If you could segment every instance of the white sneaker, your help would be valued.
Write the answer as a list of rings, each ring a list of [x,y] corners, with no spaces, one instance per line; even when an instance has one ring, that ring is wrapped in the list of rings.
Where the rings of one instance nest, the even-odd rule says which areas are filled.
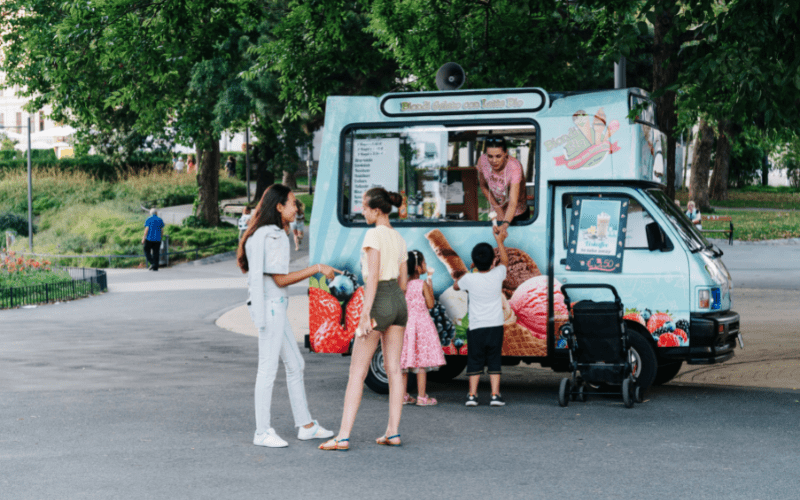
[[[287,447],[288,443],[277,435],[274,429],[270,428],[266,433],[255,434],[253,442],[254,445],[274,448]]]
[[[319,425],[317,420],[312,421],[314,425],[309,428],[300,427],[298,431],[298,439],[301,440],[322,439],[334,437],[334,432],[326,429]]]

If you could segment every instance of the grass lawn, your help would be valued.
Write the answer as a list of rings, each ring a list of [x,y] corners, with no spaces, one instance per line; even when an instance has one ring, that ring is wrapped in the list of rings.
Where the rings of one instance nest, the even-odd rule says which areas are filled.
[[[160,199],[166,205],[193,203],[197,192],[195,176],[177,175],[171,172],[153,173],[130,177],[114,183],[95,180],[83,174],[70,174],[54,171],[43,171],[34,176],[34,208],[38,230],[34,237],[35,253],[57,255],[141,255],[143,251],[141,243],[144,222],[147,216],[141,209],[141,201]],[[235,249],[238,239],[238,229],[229,223],[216,228],[195,228],[167,225],[165,232],[170,238],[170,248],[172,252],[222,244],[226,246],[196,253],[198,258]],[[26,179],[21,175],[11,174],[0,180],[0,211],[23,212],[27,210],[26,193]],[[244,182],[220,176],[220,199],[237,197],[245,193]],[[57,259],[54,264],[69,266],[98,267],[109,267],[109,259],[101,257]],[[144,258],[115,258],[110,261],[112,267],[145,267]],[[20,252],[27,252],[27,237],[19,237],[10,249]],[[178,260],[196,258],[194,252]]]
[[[759,187],[754,186],[741,189],[733,189],[729,190],[729,198],[726,200],[711,200],[710,204],[715,207],[730,208],[769,208],[787,210],[800,210],[800,190],[794,189],[787,187]],[[682,190],[676,193],[676,198],[681,201],[681,205],[685,208],[688,201],[688,190]]]
[[[800,211],[796,210],[788,211],[765,211],[731,210],[719,209],[713,215],[724,215],[732,217],[734,226],[734,240],[753,241],[792,238],[800,238]],[[703,229],[728,229],[730,223],[724,222],[715,222],[703,221]],[[712,234],[705,237],[724,238],[727,237],[721,233]]]

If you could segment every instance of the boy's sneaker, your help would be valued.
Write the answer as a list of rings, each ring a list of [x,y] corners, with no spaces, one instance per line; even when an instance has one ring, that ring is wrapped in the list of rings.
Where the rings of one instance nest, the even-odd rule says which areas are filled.
[[[496,394],[491,396],[490,406],[503,406],[506,404],[505,402],[502,398],[500,394]]]
[[[323,439],[333,437],[334,432],[326,429],[319,425],[317,420],[312,421],[313,426],[309,428],[300,427],[298,431],[298,439],[300,440]]]
[[[254,437],[253,444],[259,446],[263,446],[273,448],[287,447],[288,443],[277,435],[274,429],[270,428],[267,432],[258,434],[257,432]]]
[[[466,399],[465,406],[478,406],[478,401],[477,396],[469,394]]]

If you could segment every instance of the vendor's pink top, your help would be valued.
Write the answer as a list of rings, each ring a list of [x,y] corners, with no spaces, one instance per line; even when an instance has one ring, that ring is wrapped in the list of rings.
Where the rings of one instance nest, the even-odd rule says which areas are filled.
[[[516,159],[509,156],[502,172],[496,174],[489,163],[487,155],[483,154],[479,159],[477,165],[478,170],[487,182],[489,190],[501,207],[506,210],[510,200],[510,188],[515,184],[521,184],[523,177],[523,171],[521,163]],[[521,215],[526,209],[526,203],[527,193],[523,186],[520,186],[519,198],[514,216]]]

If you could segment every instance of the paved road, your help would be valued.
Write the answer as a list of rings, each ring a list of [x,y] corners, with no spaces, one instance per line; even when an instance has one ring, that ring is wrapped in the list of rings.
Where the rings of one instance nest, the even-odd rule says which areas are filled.
[[[273,424],[290,443],[289,449],[267,450],[251,445],[254,426],[252,395],[256,364],[256,339],[218,328],[215,320],[245,300],[244,279],[230,260],[208,265],[183,265],[158,271],[113,271],[108,294],[68,303],[0,312],[0,497],[4,499],[79,498],[399,498],[622,498],[796,498],[796,477],[800,472],[799,391],[675,384],[653,390],[647,403],[626,411],[617,398],[598,397],[560,409],[555,401],[559,374],[517,366],[504,371],[504,392],[510,405],[502,409],[461,406],[466,380],[429,388],[442,401],[437,408],[406,408],[401,428],[405,445],[395,450],[371,444],[385,427],[386,399],[367,390],[349,454],[324,453],[294,439],[283,374],[278,375]],[[338,425],[349,359],[338,356],[305,354],[307,388],[313,414],[329,427]],[[303,296],[303,286],[292,289],[292,295]]]

